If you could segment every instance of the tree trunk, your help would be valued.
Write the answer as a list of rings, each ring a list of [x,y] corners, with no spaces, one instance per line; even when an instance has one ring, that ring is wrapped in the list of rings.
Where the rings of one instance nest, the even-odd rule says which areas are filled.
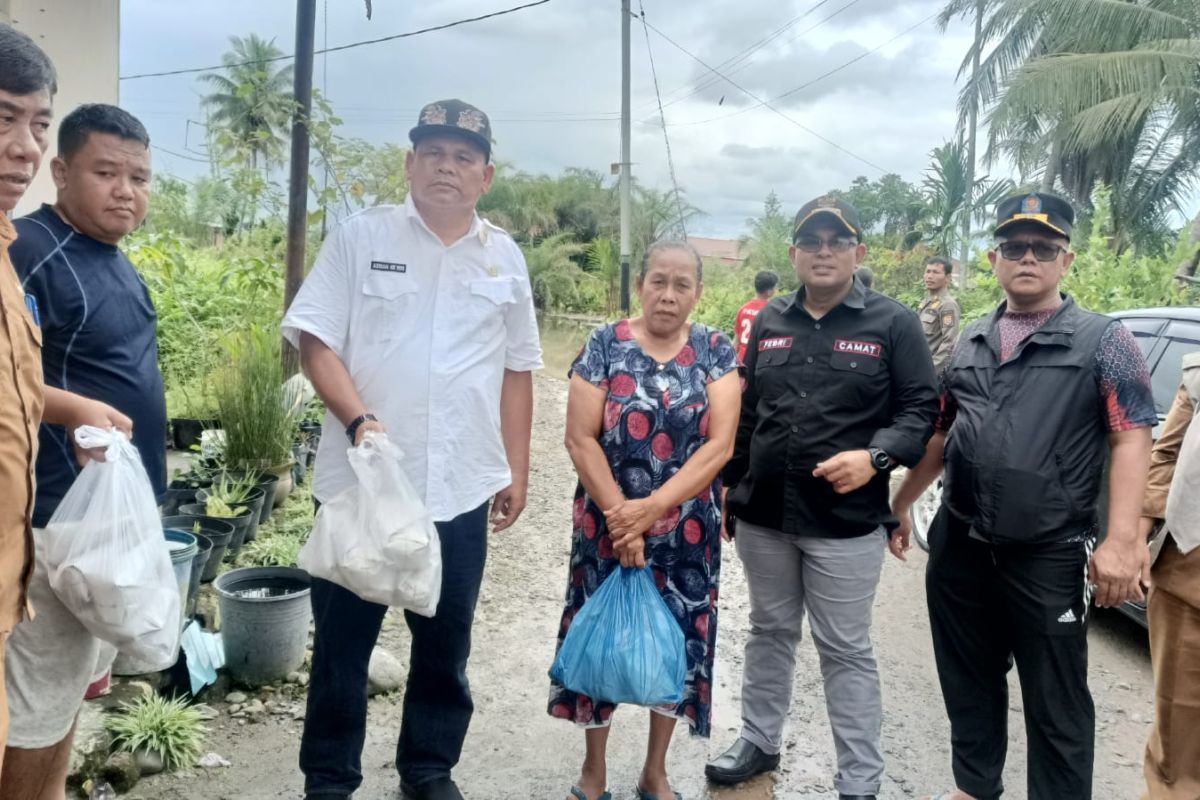
[[[961,285],[964,290],[968,288],[971,269],[969,261],[972,218],[974,214],[973,209],[976,157],[977,121],[979,101],[979,95],[977,82],[980,66],[980,56],[982,31],[986,0],[976,0],[976,9],[974,35],[974,47],[971,80],[972,93],[967,136],[966,193],[962,226],[962,240],[960,248],[960,277]]]
[[[1179,264],[1176,275],[1185,278],[1195,278],[1200,264],[1200,214],[1198,214],[1191,224],[1188,236],[1188,248],[1184,260]]]
[[[1057,129],[1051,132],[1052,138],[1046,166],[1038,190],[1045,192],[1051,192],[1061,167],[1061,149]]]

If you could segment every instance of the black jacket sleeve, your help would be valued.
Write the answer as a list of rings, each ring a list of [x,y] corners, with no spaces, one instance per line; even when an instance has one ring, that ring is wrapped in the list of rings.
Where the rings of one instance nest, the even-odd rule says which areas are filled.
[[[909,310],[899,314],[893,323],[892,358],[889,363],[892,391],[890,426],[876,431],[870,445],[882,449],[902,465],[912,467],[923,457],[926,445],[932,434],[939,407],[937,380],[919,318]]]

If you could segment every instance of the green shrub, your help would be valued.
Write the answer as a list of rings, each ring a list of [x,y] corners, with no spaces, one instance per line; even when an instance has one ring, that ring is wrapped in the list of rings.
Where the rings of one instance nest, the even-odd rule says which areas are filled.
[[[156,695],[122,706],[119,711],[106,719],[105,724],[114,737],[114,743],[118,750],[132,752],[146,750],[160,755],[165,769],[172,770],[192,766],[199,755],[206,731],[202,717],[181,698],[167,699]]]

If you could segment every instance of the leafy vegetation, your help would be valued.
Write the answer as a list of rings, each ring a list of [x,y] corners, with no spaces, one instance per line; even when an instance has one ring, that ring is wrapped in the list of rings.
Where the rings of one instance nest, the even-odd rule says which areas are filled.
[[[112,734],[116,748],[121,751],[134,752],[145,750],[161,756],[165,769],[170,770],[191,767],[199,756],[206,732],[201,715],[189,706],[184,698],[166,699],[156,694],[122,706],[119,711],[106,718],[105,725]]]

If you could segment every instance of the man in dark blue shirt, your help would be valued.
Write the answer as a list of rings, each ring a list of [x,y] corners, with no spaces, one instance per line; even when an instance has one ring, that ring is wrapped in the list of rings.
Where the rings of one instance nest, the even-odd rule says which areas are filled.
[[[123,110],[107,105],[82,105],[60,124],[57,156],[51,165],[58,201],[14,222],[19,237],[10,251],[15,270],[37,311],[43,340],[43,370],[46,385],[113,406],[133,420],[133,438],[157,494],[165,492],[165,401],[162,377],[157,362],[156,317],[147,288],[117,244],[144,220],[148,207],[151,174],[148,136],[142,124]],[[57,599],[49,587],[38,535],[80,471],[71,429],[43,423],[40,432],[34,524],[35,566],[29,592],[38,616],[18,627],[11,636],[7,661],[11,723],[2,796],[36,796],[37,786],[62,787],[65,783],[74,720],[90,681],[106,672],[115,653],[95,638]]]

